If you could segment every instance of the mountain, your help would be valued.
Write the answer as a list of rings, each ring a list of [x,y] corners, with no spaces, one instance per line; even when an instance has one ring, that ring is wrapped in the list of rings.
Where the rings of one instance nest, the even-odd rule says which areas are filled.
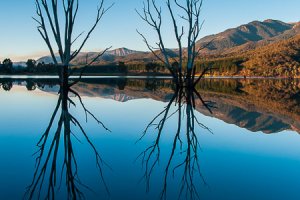
[[[37,62],[38,63],[45,63],[46,64],[53,63],[53,60],[51,56],[50,55],[48,56],[44,56],[38,59]],[[60,57],[57,55],[59,54],[55,55],[56,58],[59,63],[60,61]]]
[[[153,55],[148,52],[137,51],[128,49],[123,47],[123,48],[114,49],[106,52],[105,54],[95,61],[95,64],[105,64],[114,63],[122,61],[128,61],[127,57],[131,57],[130,58],[129,60],[133,60],[147,57]],[[102,52],[81,52],[72,62],[73,65],[83,65],[90,62]],[[45,56],[40,58],[36,61],[39,63],[43,62],[47,64],[53,62],[53,60],[51,56]],[[60,58],[56,53],[56,58],[60,63]]]
[[[131,50],[126,48],[118,48],[120,49],[116,49],[109,51],[107,51],[104,55],[97,59],[94,63],[96,65],[116,63],[120,62],[124,62],[128,64],[135,63],[146,63],[154,61],[158,59],[151,53],[153,52],[147,52]],[[99,53],[100,52],[90,52],[88,53],[82,53],[75,58],[71,63],[75,65],[78,64],[80,65],[85,64],[93,60]],[[171,59],[178,56],[177,51],[172,49],[166,49],[167,53]],[[160,56],[162,56],[161,52],[158,49],[155,53]]]
[[[206,36],[198,41],[197,44],[198,47],[205,47],[206,52],[215,53],[219,53],[225,49],[229,49],[249,43],[256,42],[269,39],[285,33],[287,31],[293,29],[294,25],[292,24],[286,23],[276,20],[270,20],[270,19],[262,22],[258,21],[254,21],[247,24],[242,25],[236,28],[232,28],[218,34]]]
[[[107,52],[107,54],[115,56],[125,56],[133,54],[141,53],[143,52],[128,49],[123,47],[124,48],[120,48],[112,50]]]
[[[13,62],[13,67],[26,67],[26,65],[27,67],[26,62],[21,62],[23,61],[19,62]]]

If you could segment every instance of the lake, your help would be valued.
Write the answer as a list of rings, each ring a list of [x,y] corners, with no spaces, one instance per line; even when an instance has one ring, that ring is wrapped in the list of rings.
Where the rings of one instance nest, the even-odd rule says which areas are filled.
[[[280,200],[284,199],[295,200],[300,198],[300,80],[254,79],[204,79],[196,87],[197,93],[178,90],[170,79],[124,78],[103,78],[83,79],[66,92],[60,88],[57,79],[26,78],[17,78],[1,77],[0,82],[0,108],[1,112],[0,119],[0,199],[42,199],[55,197],[55,199],[79,198],[94,199],[150,199],[193,199],[216,200],[222,199],[235,200]]]

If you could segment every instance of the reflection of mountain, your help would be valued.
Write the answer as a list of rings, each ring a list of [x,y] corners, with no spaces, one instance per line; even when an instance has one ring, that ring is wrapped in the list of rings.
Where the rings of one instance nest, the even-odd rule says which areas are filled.
[[[280,132],[284,130],[293,130],[300,133],[300,103],[299,92],[300,86],[299,81],[279,80],[243,80],[239,81],[229,80],[223,80],[223,88],[219,86],[221,81],[210,81],[210,84],[201,83],[204,84],[199,88],[205,88],[202,93],[204,98],[214,102],[218,108],[214,110],[214,116],[228,123],[237,125],[237,126],[245,128],[251,131],[262,131],[265,133],[273,133]],[[205,110],[200,110],[201,113],[210,114]],[[215,84],[218,86],[213,86]]]
[[[261,131],[265,133],[276,133],[293,128],[288,123],[292,121],[288,118],[285,118],[277,113],[272,113],[256,107],[255,105],[242,101],[241,102],[233,97],[220,95],[207,95],[203,95],[203,98],[208,99],[214,102],[217,109],[213,109],[213,114],[210,114],[204,107],[197,110],[206,115],[215,117],[225,122],[230,124],[234,124],[240,127],[245,128],[253,132]],[[300,127],[300,123],[298,126]]]
[[[126,88],[120,87],[120,85],[124,85],[119,80],[115,79],[115,80],[106,81],[102,81],[101,83],[96,84],[81,82],[74,86],[74,89],[79,92],[81,96],[98,97],[112,99],[117,101],[124,102],[131,100],[137,99],[148,98],[156,100],[160,100],[166,101],[170,99],[171,91],[168,87],[167,89],[169,93],[166,93],[162,90],[151,91],[151,93],[147,88],[147,83],[141,80],[126,80]],[[171,81],[166,81],[169,82]]]
[[[261,131],[265,133],[275,133],[287,130],[294,130],[300,133],[300,98],[299,93],[300,85],[300,81],[276,80],[212,80],[208,79],[201,82],[197,87],[204,99],[214,102],[216,109],[213,109],[212,115],[203,107],[197,105],[197,110],[205,115],[212,116],[230,124],[234,124],[240,127],[245,128],[253,132]],[[136,99],[147,98],[165,102],[169,101],[172,96],[171,80],[150,80],[102,79],[100,80],[84,80],[76,85],[74,89],[79,92],[81,96],[99,97],[116,100],[117,101],[124,102]],[[40,82],[37,87],[46,92],[55,92],[56,88],[55,83],[40,84]]]
[[[210,81],[212,80],[206,80],[199,85],[199,89],[204,99],[214,102],[217,109],[214,109],[213,113],[213,117],[220,119],[227,123],[234,124],[238,126],[254,132],[261,131],[265,133],[275,133],[291,129],[300,132],[300,109],[298,101],[296,84],[297,86],[298,82],[291,83],[288,81],[262,80],[252,81],[220,80]],[[142,81],[145,85],[139,86],[134,86],[133,81],[132,86],[128,85],[123,91],[109,90],[108,88],[98,89],[103,92],[98,93],[104,95],[109,93],[114,94],[111,99],[116,99],[116,95],[125,95],[133,99],[140,98],[149,98],[161,101],[168,101],[172,94],[172,90],[167,85],[157,88],[157,90],[151,91],[145,89],[147,84]],[[209,115],[209,112],[203,107],[198,106],[197,110],[204,114]]]

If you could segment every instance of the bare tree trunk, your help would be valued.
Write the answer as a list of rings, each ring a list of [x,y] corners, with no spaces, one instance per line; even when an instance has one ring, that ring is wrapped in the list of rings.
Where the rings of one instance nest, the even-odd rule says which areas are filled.
[[[179,0],[165,0],[169,13],[171,17],[174,30],[175,37],[178,45],[178,61],[170,56],[166,47],[164,41],[162,34],[162,8],[158,6],[155,0],[145,0],[144,5],[142,12],[137,11],[138,15],[149,25],[154,29],[158,37],[157,48],[152,47],[144,35],[138,31],[138,32],[142,37],[148,48],[154,55],[158,59],[162,62],[172,75],[177,83],[181,85],[185,82],[185,84],[193,85],[192,80],[194,80],[195,72],[195,60],[199,54],[199,51],[203,48],[197,48],[196,43],[199,36],[200,31],[204,22],[200,23],[200,16],[203,0],[186,0],[185,3],[179,3]],[[179,21],[180,19],[187,23],[183,26],[179,27]],[[187,47],[183,47],[183,38],[187,39],[186,40]],[[175,13],[175,10],[181,10],[183,13]],[[175,60],[176,65],[172,64],[170,60]],[[155,49],[160,49],[160,54],[155,51]]]
[[[104,0],[100,0],[100,3],[98,7],[97,12],[96,19],[93,25],[85,36],[81,43],[79,44],[77,49],[73,50],[74,45],[77,41],[83,34],[83,32],[76,37],[74,37],[74,27],[76,23],[77,16],[79,8],[79,0],[62,0],[62,6],[64,11],[63,16],[59,16],[59,7],[58,0],[35,0],[36,4],[36,8],[37,18],[33,18],[38,24],[37,28],[40,34],[47,45],[54,63],[57,66],[62,69],[59,72],[60,77],[64,77],[65,74],[69,67],[72,60],[79,54],[94,30],[97,26],[104,15],[113,5],[112,5],[107,8],[104,7]],[[64,24],[62,27],[59,21],[60,17],[64,17]],[[61,61],[59,63],[55,53],[57,49],[57,51]],[[50,40],[50,35],[52,35],[54,39],[54,42]],[[61,39],[64,33],[64,41]],[[50,27],[50,31],[46,28]]]

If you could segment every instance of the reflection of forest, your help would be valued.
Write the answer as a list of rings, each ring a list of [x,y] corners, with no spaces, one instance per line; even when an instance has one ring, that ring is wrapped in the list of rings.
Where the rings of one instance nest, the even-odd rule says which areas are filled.
[[[253,79],[241,80],[235,79],[205,79],[197,85],[197,89],[205,100],[213,101],[217,109],[213,109],[213,116],[231,124],[234,124],[252,131],[262,131],[266,133],[275,133],[284,130],[290,129],[300,132],[300,92],[300,80]],[[167,102],[172,96],[174,87],[171,80],[153,79],[85,79],[78,83],[74,88],[80,95],[84,96],[108,98],[124,102],[134,99],[147,98]],[[58,85],[58,80],[48,80],[44,79],[40,80],[8,80],[0,79],[0,85],[2,89],[8,91],[15,85],[19,85],[26,86],[28,90],[33,90],[37,88],[47,92],[55,92]],[[206,115],[212,115],[199,105],[196,109]]]
[[[228,123],[234,124],[252,131],[262,131],[266,133],[274,133],[290,129],[300,132],[300,125],[299,121],[300,117],[300,99],[299,97],[300,81],[296,80],[281,80],[267,79],[261,80],[207,80],[201,83],[202,85],[198,86],[202,94],[203,98],[207,98],[216,103],[218,108],[214,110],[214,116]],[[205,109],[199,111],[205,113]]]

